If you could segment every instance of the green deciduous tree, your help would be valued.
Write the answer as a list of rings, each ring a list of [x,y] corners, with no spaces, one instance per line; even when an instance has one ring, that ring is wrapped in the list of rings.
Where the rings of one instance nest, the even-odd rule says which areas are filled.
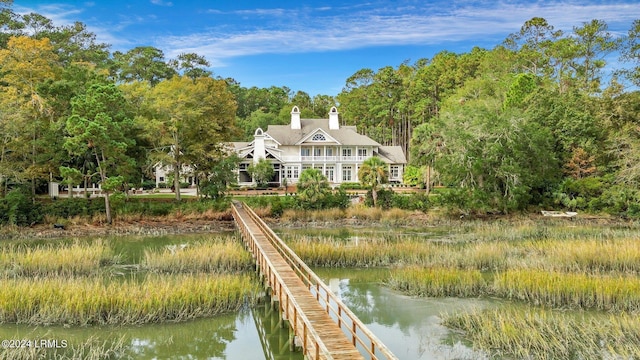
[[[10,37],[15,35],[14,31],[19,29],[23,26],[18,20],[17,22],[18,15],[12,10],[13,0],[0,0],[0,48],[5,48],[8,40]]]
[[[253,179],[257,184],[258,187],[266,187],[268,183],[274,175],[274,170],[273,166],[270,161],[263,158],[262,157],[259,161],[250,165],[247,170]]]
[[[218,199],[224,197],[229,187],[237,182],[237,176],[234,170],[236,170],[240,161],[239,156],[232,154],[212,163],[207,172],[202,174],[203,176],[199,178],[199,183],[200,195],[207,198]]]
[[[184,166],[189,166],[197,178],[205,178],[216,162],[227,155],[224,145],[235,130],[235,102],[224,81],[205,77],[194,80],[185,76],[176,76],[171,79],[160,82],[154,87],[141,85],[126,91],[147,110],[142,115],[141,121],[144,125],[153,147],[150,156],[154,164],[161,163],[172,168],[177,201],[181,201],[180,188],[181,175]]]
[[[437,158],[435,165],[444,183],[468,189],[470,196],[476,195],[481,197],[483,207],[490,209],[497,209],[504,212],[521,208],[527,204],[536,193],[540,193],[546,182],[553,182],[558,176],[558,167],[549,131],[535,122],[529,121],[518,112],[498,112],[499,103],[495,102],[494,107],[474,106],[465,105],[457,109],[443,114],[441,133],[446,147],[441,156]]]
[[[35,188],[37,179],[46,179],[51,169],[46,157],[50,148],[44,139],[51,124],[52,114],[50,106],[47,100],[40,91],[40,85],[47,80],[55,80],[60,72],[56,62],[57,58],[48,39],[36,40],[26,37],[13,37],[8,40],[7,49],[0,49],[0,102],[1,110],[7,114],[0,119],[0,126],[8,130],[8,134],[3,134],[3,154],[0,154],[0,167],[5,169],[9,166],[14,169],[10,173],[0,173],[0,177],[12,176],[14,181],[30,180],[32,187],[32,196],[35,196]],[[13,124],[6,124],[9,120]]]

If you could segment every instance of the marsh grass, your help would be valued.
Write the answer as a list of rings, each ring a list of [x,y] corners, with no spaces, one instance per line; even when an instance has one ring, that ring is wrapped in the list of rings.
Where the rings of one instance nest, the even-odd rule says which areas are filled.
[[[376,239],[364,239],[356,244],[354,240],[348,241],[326,238],[320,241],[303,236],[288,240],[290,246],[308,265],[322,267],[347,267],[370,266],[385,266],[406,264],[427,263],[432,261],[439,253],[436,246],[432,243],[416,242],[395,242],[384,238]]]
[[[475,347],[483,350],[491,356],[522,359],[640,359],[640,319],[636,316],[625,314],[602,316],[580,316],[541,309],[531,309],[524,311],[520,309],[501,309],[478,311],[455,315],[444,315],[444,325],[464,331]]]
[[[67,344],[67,347],[58,349],[54,348],[36,347],[24,347],[17,349],[6,349],[0,353],[0,360],[21,360],[44,359],[69,360],[99,360],[120,359],[125,358],[127,348],[124,337],[108,341],[101,341],[95,337],[91,337],[79,344]]]
[[[468,222],[452,223],[447,233],[403,236],[395,236],[373,233],[359,237],[357,245],[343,234],[337,239],[322,235],[313,237],[291,236],[286,239],[300,256],[315,266],[385,266],[390,268],[382,280],[390,287],[412,296],[429,297],[488,297],[512,300],[521,305],[513,309],[501,306],[499,310],[446,316],[445,325],[464,331],[466,337],[477,347],[495,358],[526,359],[640,359],[640,234],[639,230],[626,226],[615,227],[596,224],[584,224],[579,221],[533,221],[529,219],[518,219],[512,222]]]
[[[215,238],[211,237],[200,241],[179,245],[169,246],[162,249],[145,250],[142,264],[142,268],[158,272],[174,273],[187,272],[232,273],[245,271],[251,268],[253,264],[251,255],[248,251],[244,249],[240,241],[235,238]]]
[[[548,264],[557,269],[570,272],[579,272],[604,273],[609,272],[632,273],[640,273],[640,239],[634,238],[629,238],[615,239],[584,239],[568,241],[555,241],[551,243],[545,243],[541,244],[540,252],[546,254],[548,259]]]
[[[0,274],[15,276],[61,276],[84,275],[95,273],[103,266],[116,263],[120,260],[103,241],[99,240],[91,243],[77,241],[69,245],[47,245],[39,247],[24,245],[5,246],[0,248]]]
[[[594,227],[584,229],[560,226],[553,228],[536,228],[527,223],[521,223],[509,232],[505,224],[481,225],[475,237],[469,234],[439,239],[410,236],[402,237],[377,234],[359,238],[358,242],[328,237],[316,237],[294,236],[287,239],[294,251],[310,265],[332,267],[346,266],[351,267],[385,266],[394,268],[389,279],[382,279],[398,290],[416,296],[493,296],[524,301],[531,304],[561,308],[597,310],[640,313],[640,240],[637,233],[625,228],[607,230]],[[491,240],[479,240],[488,238],[491,232]],[[454,275],[445,276],[447,271]]]
[[[312,210],[294,209],[290,209],[284,210],[280,218],[283,222],[308,221],[335,221],[343,219],[346,217],[346,211],[341,209],[331,208],[332,209]]]
[[[384,211],[380,208],[371,208],[363,206],[352,206],[347,209],[346,216],[350,218],[362,220],[377,221],[383,218]]]
[[[131,264],[114,266],[122,257],[115,255],[106,240],[40,245],[17,243],[0,247],[0,323],[21,323],[33,325],[63,324],[72,325],[114,324],[118,325],[168,321],[181,321],[198,317],[204,317],[237,309],[246,302],[252,303],[256,300],[259,287],[256,280],[243,272],[252,266],[251,256],[237,239],[219,236],[201,238],[180,248],[175,244],[171,251],[167,248],[154,251],[146,250],[144,264]],[[153,270],[126,276],[113,276],[122,267],[135,269]]]
[[[386,284],[392,288],[412,296],[429,297],[468,297],[481,295],[487,292],[487,283],[480,271],[474,270],[461,270],[446,268],[427,268],[411,267],[394,271]]]
[[[525,270],[509,270],[495,275],[492,291],[495,295],[506,298],[522,300],[532,304],[559,308],[592,309],[619,312],[625,312],[640,313],[640,279],[636,276],[612,275],[595,275],[580,273],[565,273],[523,269]]]
[[[358,246],[330,236],[316,236],[312,238],[298,235],[286,238],[287,241],[301,257],[315,266],[366,266],[411,265],[437,266],[488,271],[503,271],[509,269],[543,269],[549,271],[556,271],[601,274],[606,273],[627,273],[640,274],[640,239],[637,234],[625,229],[606,231],[602,234],[593,229],[583,230],[572,228],[542,229],[533,237],[534,229],[527,225],[518,227],[508,234],[505,225],[482,226],[478,231],[481,235],[467,234],[454,234],[441,238],[427,238],[419,236],[398,236],[379,234],[370,234],[361,237]],[[487,236],[482,233],[490,230],[499,233],[491,235],[491,240],[484,240]]]
[[[214,276],[206,274],[174,275],[158,275],[150,274],[142,281],[132,280],[114,281],[101,277],[66,278],[61,277],[36,279],[22,278],[0,278],[0,323],[20,323],[32,325],[64,324],[73,325],[93,325],[100,324],[119,325],[152,323],[166,321],[182,321],[194,318],[210,316],[220,313],[239,309],[246,302],[252,303],[256,300],[259,288],[256,280],[246,275],[227,275],[221,274]]]
[[[411,222],[411,214],[414,212],[395,208],[386,210],[379,208],[373,208],[362,206],[352,206],[345,209],[334,208],[318,210],[311,210],[289,209],[284,211],[280,219],[284,222],[312,221],[316,222],[320,221],[325,222],[345,220],[345,219],[354,220],[379,222],[382,224],[402,224]]]

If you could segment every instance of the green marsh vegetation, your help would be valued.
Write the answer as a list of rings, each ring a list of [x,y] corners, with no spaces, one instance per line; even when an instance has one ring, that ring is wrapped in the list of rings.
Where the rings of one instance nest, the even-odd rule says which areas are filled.
[[[236,237],[216,235],[181,236],[182,243],[162,246],[148,246],[136,259],[117,252],[114,239],[81,239],[53,242],[8,242],[0,246],[0,324],[24,324],[30,326],[62,325],[66,326],[125,325],[183,321],[235,311],[248,304],[254,304],[258,299],[260,287],[253,275],[245,270],[251,269],[251,258]],[[71,344],[65,349],[57,349],[55,354],[72,358],[117,358],[124,346],[121,341],[109,341],[98,344],[93,341],[81,344]],[[12,349],[10,356],[40,356],[24,349]]]
[[[220,237],[196,242],[186,245],[181,244],[177,245],[167,246],[161,249],[150,250],[144,250],[144,258],[142,262],[142,267],[151,271],[167,273],[185,272],[190,273],[195,272],[218,273],[236,273],[248,270],[253,266],[251,254],[244,248],[239,240],[233,241],[229,241],[224,238]]]
[[[511,358],[574,359],[618,357],[638,358],[640,350],[640,230],[631,224],[606,225],[577,221],[517,220],[512,222],[461,222],[456,226],[448,225],[448,232],[442,232],[440,228],[426,229],[422,233],[372,232],[357,238],[329,232],[307,236],[298,233],[284,237],[304,260],[315,266],[384,266],[389,268],[382,280],[392,288],[412,296],[445,297],[488,297],[519,304],[515,309],[479,310],[472,313],[443,315],[446,326],[462,330],[474,346],[485,351],[491,356]]]
[[[68,344],[68,351],[63,353],[56,351],[55,356],[51,356],[51,350],[44,347],[24,347],[0,352],[0,360],[21,360],[44,359],[69,360],[78,360],[76,359],[91,360],[120,359],[125,358],[127,346],[123,337],[112,341],[102,341],[94,337],[92,337],[77,344]]]
[[[87,275],[94,274],[105,266],[119,262],[119,256],[114,254],[110,248],[100,240],[90,243],[77,241],[66,246],[57,246],[49,244],[43,246],[35,247],[24,244],[16,244],[0,247],[0,275],[18,277]]]

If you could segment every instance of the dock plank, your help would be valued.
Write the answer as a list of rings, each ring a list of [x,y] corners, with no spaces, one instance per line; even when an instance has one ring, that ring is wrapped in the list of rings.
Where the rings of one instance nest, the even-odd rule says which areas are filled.
[[[268,260],[271,265],[270,272],[277,274],[277,278],[282,279],[287,292],[291,294],[299,315],[305,317],[313,327],[313,331],[321,338],[315,341],[324,344],[329,354],[319,353],[319,358],[346,359],[364,359],[361,353],[345,335],[343,331],[330,316],[325,309],[317,300],[315,295],[310,292],[308,287],[282,256],[263,232],[259,225],[250,217],[244,208],[240,207],[235,210],[245,224],[253,239],[244,241],[255,241],[257,247],[261,249],[263,254]],[[316,359],[316,346],[313,341],[302,341],[307,344],[307,348],[302,350],[309,359]],[[298,327],[295,335],[302,339],[305,333]],[[278,289],[274,289],[274,298],[281,294]],[[280,304],[281,309],[288,305]],[[265,273],[268,269],[260,269]],[[291,323],[295,319],[287,319]],[[272,288],[280,285],[272,286]]]

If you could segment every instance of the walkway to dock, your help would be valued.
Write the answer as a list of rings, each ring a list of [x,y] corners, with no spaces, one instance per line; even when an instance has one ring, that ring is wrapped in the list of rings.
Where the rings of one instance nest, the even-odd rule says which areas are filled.
[[[330,290],[286,244],[246,205],[234,202],[232,206],[233,215],[243,239],[253,255],[258,269],[264,278],[265,284],[271,291],[271,299],[276,301],[283,318],[288,322],[295,337],[295,343],[301,347],[306,359],[382,359],[393,360],[398,359],[361,322]]]

